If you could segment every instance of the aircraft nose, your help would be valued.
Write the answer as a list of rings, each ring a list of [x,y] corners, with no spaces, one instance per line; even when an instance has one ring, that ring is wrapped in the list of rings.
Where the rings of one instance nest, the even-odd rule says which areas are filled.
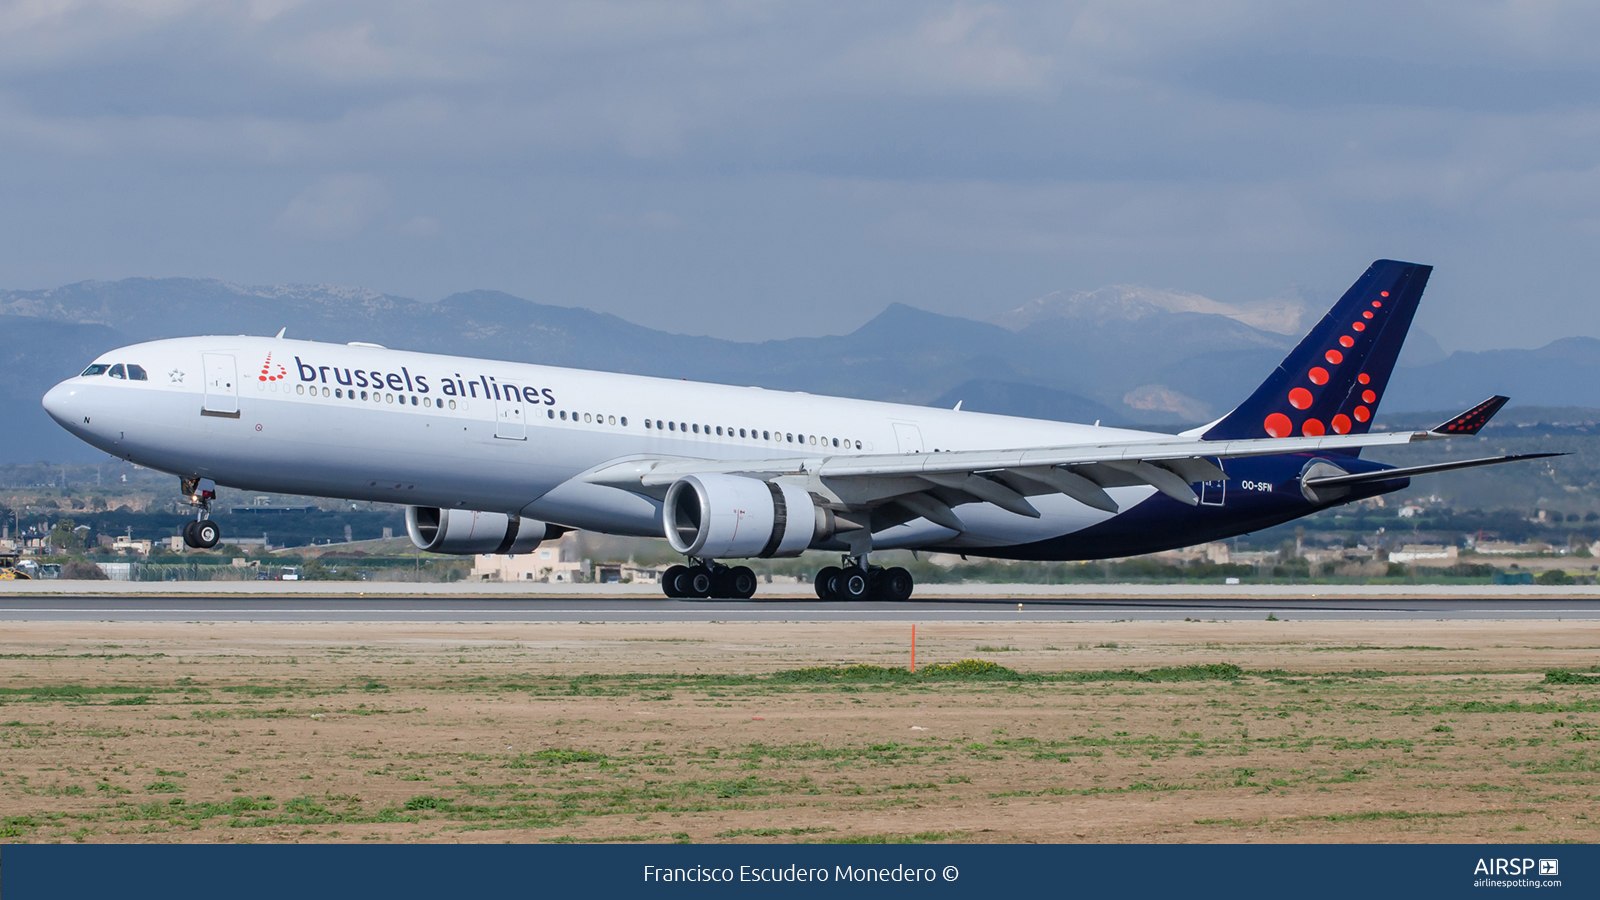
[[[82,405],[76,387],[63,382],[50,389],[42,399],[43,409],[56,421],[65,427],[79,422],[83,417],[79,411]]]

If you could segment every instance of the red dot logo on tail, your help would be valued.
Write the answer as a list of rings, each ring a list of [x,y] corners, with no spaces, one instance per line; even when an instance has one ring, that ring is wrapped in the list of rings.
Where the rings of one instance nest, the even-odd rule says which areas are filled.
[[[1281,413],[1273,413],[1266,417],[1264,424],[1265,431],[1272,437],[1277,438],[1288,437],[1292,432],[1292,422],[1287,416]]]
[[[1302,434],[1309,437],[1322,436],[1326,433],[1323,423],[1319,419],[1312,418],[1305,421],[1302,426]]]
[[[1291,405],[1298,409],[1305,410],[1313,403],[1313,396],[1307,389],[1298,387],[1291,390],[1288,395],[1288,399]]]

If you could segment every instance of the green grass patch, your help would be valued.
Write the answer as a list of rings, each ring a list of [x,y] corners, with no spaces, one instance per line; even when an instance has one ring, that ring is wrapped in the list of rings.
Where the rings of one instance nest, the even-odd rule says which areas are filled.
[[[1600,684],[1600,675],[1589,675],[1577,673],[1566,670],[1552,670],[1547,672],[1542,683],[1547,684],[1567,685],[1578,684]]]

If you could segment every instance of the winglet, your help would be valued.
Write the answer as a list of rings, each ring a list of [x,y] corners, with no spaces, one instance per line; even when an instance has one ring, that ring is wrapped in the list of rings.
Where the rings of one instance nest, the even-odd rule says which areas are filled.
[[[1501,408],[1509,401],[1508,397],[1496,395],[1451,419],[1431,429],[1430,434],[1451,436],[1458,435],[1476,435]]]

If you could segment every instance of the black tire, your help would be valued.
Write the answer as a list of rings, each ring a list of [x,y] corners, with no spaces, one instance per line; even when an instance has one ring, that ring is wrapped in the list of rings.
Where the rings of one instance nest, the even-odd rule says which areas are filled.
[[[886,570],[879,580],[879,589],[884,599],[894,602],[903,602],[909,600],[914,590],[914,579],[909,571],[901,567],[893,567]]]
[[[861,601],[869,598],[871,591],[871,578],[868,572],[856,567],[843,570],[836,583],[836,589],[839,599],[849,601]]]
[[[732,569],[727,567],[721,567],[712,570],[709,596],[714,599],[734,599],[732,580]]]
[[[218,545],[221,539],[221,530],[212,520],[203,520],[195,523],[193,533],[197,546],[202,549],[210,549]]]
[[[735,599],[747,600],[754,596],[757,590],[758,582],[757,576],[749,567],[739,566],[730,570],[729,581],[730,589],[729,596]]]
[[[673,565],[666,570],[661,579],[661,587],[665,596],[674,599],[682,598],[684,596],[679,585],[680,578],[688,573],[688,567],[681,565]]]
[[[191,548],[198,549],[200,546],[194,532],[197,522],[192,520],[185,523],[181,531],[181,534],[185,545]]]
[[[819,600],[830,601],[838,599],[835,592],[837,580],[842,573],[840,567],[828,566],[818,571],[814,581],[814,587]]]
[[[689,567],[687,574],[679,581],[679,587],[685,597],[698,598],[709,598],[712,594],[713,576],[710,570],[701,566]]]

